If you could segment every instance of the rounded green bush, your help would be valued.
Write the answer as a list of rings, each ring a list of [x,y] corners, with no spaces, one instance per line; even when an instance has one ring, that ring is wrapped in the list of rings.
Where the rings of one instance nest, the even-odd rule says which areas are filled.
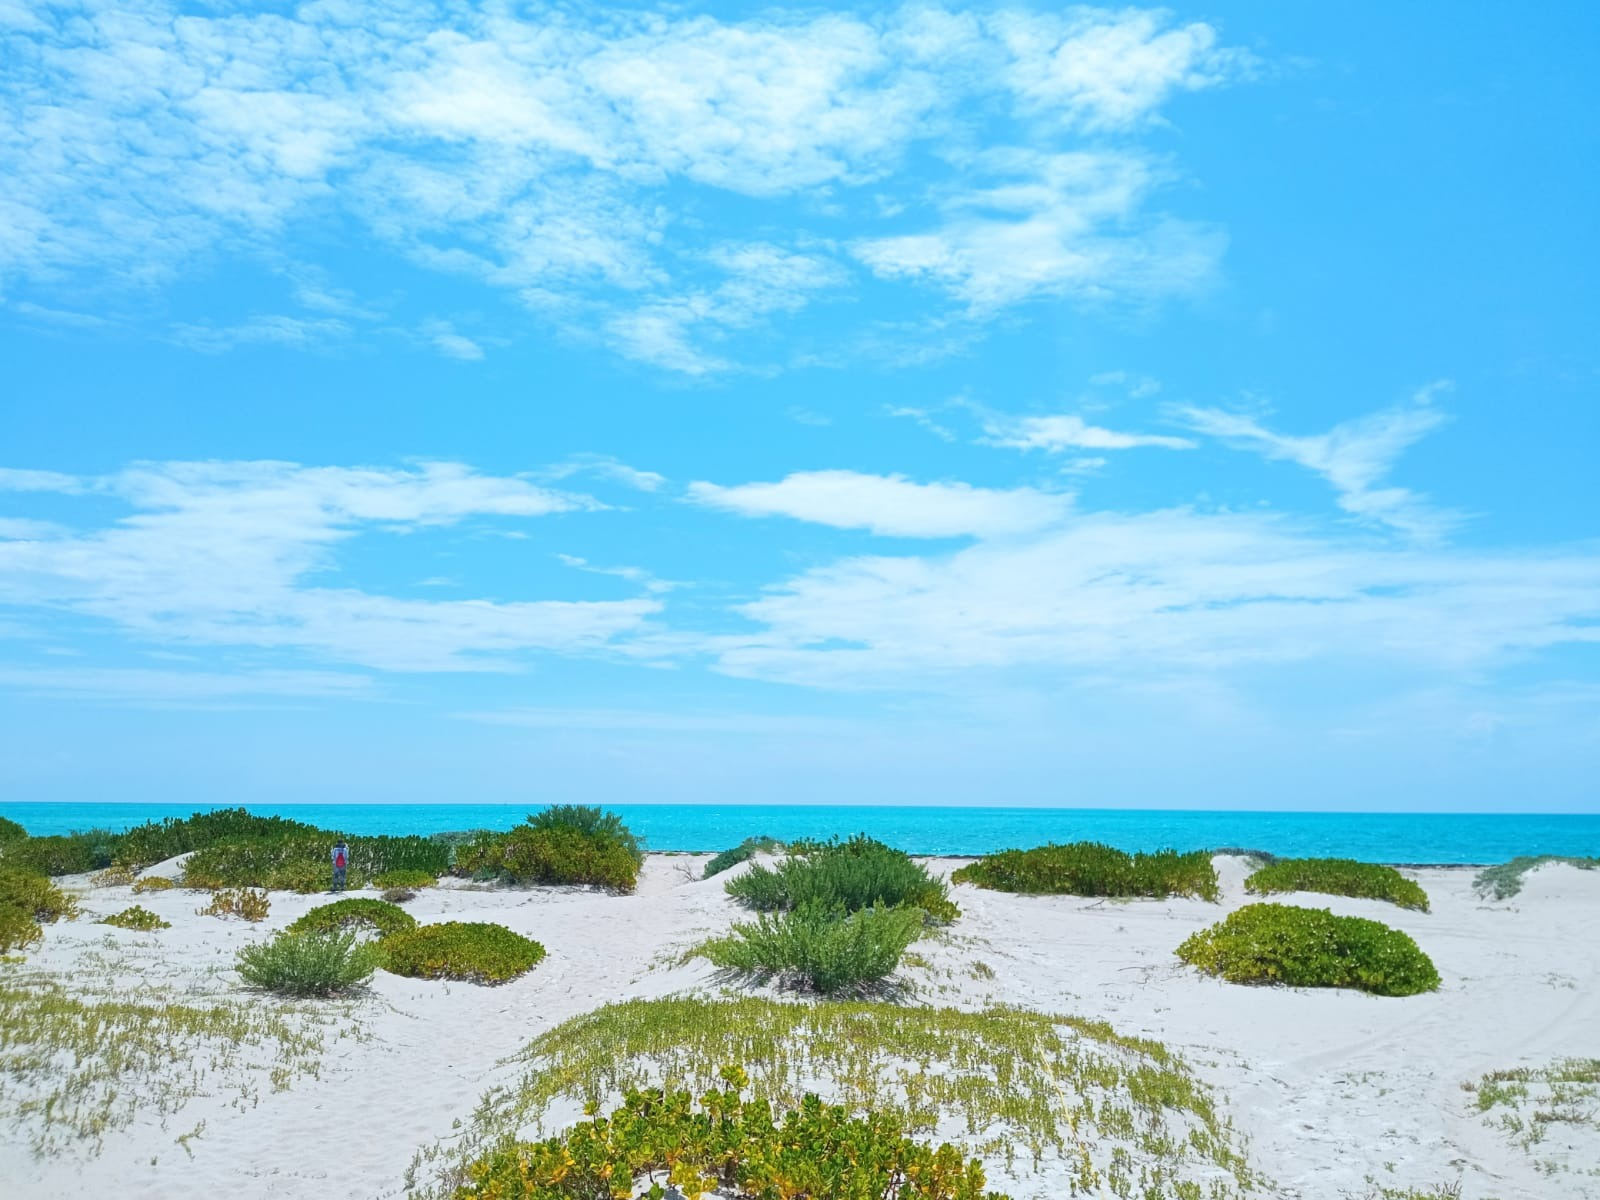
[[[384,872],[373,877],[372,886],[381,889],[406,888],[411,889],[433,887],[437,882],[437,877],[426,870],[405,869]]]
[[[279,994],[298,996],[334,996],[356,989],[369,980],[381,959],[376,945],[360,942],[355,933],[330,930],[295,932],[284,930],[267,943],[245,947],[237,955],[237,970],[248,984]]]
[[[1433,963],[1410,936],[1373,920],[1335,915],[1327,910],[1263,903],[1241,907],[1219,923],[1186,939],[1175,952],[1181,959],[1207,973],[1234,983],[1349,988],[1386,996],[1406,996],[1436,989],[1441,979]]]
[[[418,978],[462,980],[485,984],[499,984],[524,974],[545,957],[544,946],[495,923],[445,922],[394,933],[380,941],[384,968],[392,973]]]
[[[735,925],[728,935],[705,942],[695,951],[719,967],[764,981],[826,994],[867,994],[879,987],[899,966],[902,954],[924,931],[924,911],[914,906],[889,907],[879,904],[844,915],[840,910],[806,907],[774,914],[760,914],[755,922]]]
[[[393,904],[380,900],[360,898],[347,898],[314,908],[289,925],[285,932],[298,933],[353,929],[357,927],[369,928],[384,936],[413,929],[417,923],[411,915]]]
[[[136,905],[125,909],[120,912],[102,919],[99,923],[139,931],[149,931],[171,927],[171,923],[162,919],[156,914],[140,906]]]
[[[1301,858],[1278,860],[1254,872],[1245,882],[1245,890],[1258,895],[1302,891],[1388,901],[1401,907],[1425,912],[1429,910],[1429,899],[1421,886],[1392,867],[1340,858]]]
[[[1009,850],[988,856],[952,872],[951,882],[970,883],[987,889],[1030,894],[1064,894],[1086,896],[1164,898],[1175,894],[1216,901],[1220,894],[1219,882],[1207,851],[1180,853],[1175,850],[1130,854],[1101,843],[1081,842],[1062,845],[1052,844],[1028,850]]]
[[[43,923],[53,922],[62,918],[75,919],[79,914],[77,901],[44,876],[33,871],[0,866],[0,908],[17,908],[34,920]]]

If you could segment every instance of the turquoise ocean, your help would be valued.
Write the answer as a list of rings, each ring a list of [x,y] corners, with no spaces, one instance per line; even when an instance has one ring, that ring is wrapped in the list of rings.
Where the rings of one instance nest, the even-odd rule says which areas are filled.
[[[1290,856],[1327,855],[1393,863],[1488,864],[1520,855],[1551,854],[1600,857],[1600,815],[1476,814],[1404,814],[981,807],[621,805],[605,806],[621,815],[652,850],[717,851],[761,833],[785,839],[866,833],[914,854],[973,855],[1052,842],[1097,840],[1129,851],[1242,847]],[[426,834],[451,830],[510,828],[526,817],[530,806],[457,804],[287,804],[245,806],[255,813],[293,818],[349,834]],[[151,820],[184,816],[208,806],[128,803],[0,802],[0,812],[37,836],[94,828],[120,830]]]

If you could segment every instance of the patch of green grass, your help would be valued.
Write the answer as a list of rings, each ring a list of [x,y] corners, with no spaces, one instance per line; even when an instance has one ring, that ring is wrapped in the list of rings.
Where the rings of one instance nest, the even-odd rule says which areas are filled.
[[[360,941],[355,933],[334,928],[298,932],[282,931],[268,942],[245,947],[238,952],[236,969],[248,985],[278,994],[301,997],[328,997],[346,994],[366,985],[382,958],[378,946]]]
[[[861,834],[846,841],[806,844],[772,868],[759,866],[725,883],[726,893],[747,907],[763,912],[812,908],[847,913],[879,906],[915,906],[933,920],[948,922],[959,917],[959,910],[949,899],[947,886],[904,853]]]
[[[1178,894],[1216,902],[1220,896],[1219,882],[1207,851],[1180,853],[1172,850],[1131,854],[1100,843],[1081,842],[1062,845],[1053,844],[1029,850],[1010,850],[985,857],[954,872],[950,879],[994,890],[1030,894],[1064,894],[1084,896],[1164,898]]]
[[[1326,910],[1263,903],[1243,906],[1215,925],[1186,939],[1176,952],[1183,961],[1233,983],[1350,988],[1385,996],[1406,996],[1436,989],[1441,981],[1433,963],[1407,934],[1369,919],[1337,916]]]
[[[809,907],[777,914],[761,914],[754,923],[736,924],[728,935],[705,942],[695,952],[723,969],[749,976],[757,982],[772,982],[831,995],[844,993],[862,995],[881,989],[900,963],[903,952],[924,932],[924,915],[921,909],[905,907],[890,908],[879,905],[842,915],[836,911]]]
[[[416,928],[417,923],[411,915],[395,905],[382,900],[362,898],[347,898],[313,908],[288,926],[286,932],[292,933],[342,931],[363,928],[371,930],[382,936]]]
[[[1054,1194],[1137,1196],[1142,1200],[1234,1200],[1260,1182],[1247,1165],[1240,1140],[1188,1066],[1155,1042],[1120,1036],[1104,1023],[1009,1009],[976,1012],[849,1002],[787,1003],[754,998],[711,1001],[679,997],[612,1004],[565,1022],[535,1039],[517,1059],[527,1070],[517,1083],[491,1091],[459,1133],[418,1156],[407,1179],[414,1198],[447,1197],[465,1182],[467,1165],[566,1122],[583,1105],[613,1103],[630,1090],[654,1086],[697,1094],[718,1086],[721,1066],[732,1061],[749,1064],[751,1098],[788,1111],[810,1091],[856,1115],[879,1112],[898,1120],[908,1136],[946,1138],[983,1159],[993,1181],[1024,1180],[1029,1171],[1049,1170],[1061,1185]]]
[[[0,1109],[26,1133],[36,1153],[82,1155],[97,1151],[104,1136],[136,1118],[176,1114],[192,1096],[231,1094],[234,1103],[247,1107],[258,1099],[263,1077],[274,1091],[286,1090],[297,1077],[317,1074],[329,1034],[344,1035],[338,1011],[313,1012],[265,1003],[168,1003],[158,995],[118,996],[65,987],[50,975],[0,974]],[[79,964],[82,979],[110,978],[116,968],[87,961]]]
[[[1293,858],[1279,860],[1256,871],[1245,880],[1245,890],[1259,895],[1300,891],[1382,900],[1406,908],[1425,912],[1429,911],[1429,900],[1421,886],[1390,866],[1336,858]]]
[[[1497,900],[1509,899],[1520,893],[1526,873],[1548,863],[1560,863],[1584,870],[1600,869],[1600,858],[1543,855],[1516,857],[1505,863],[1483,869],[1474,879],[1474,888],[1482,898]]]
[[[532,969],[546,954],[543,946],[500,925],[489,923],[444,922],[390,934],[380,942],[383,968],[393,973],[420,978],[462,980],[482,984],[498,984],[514,979]]]
[[[709,879],[749,859],[758,853],[770,853],[782,849],[782,843],[769,836],[761,835],[746,839],[737,846],[721,852],[708,861],[704,869],[702,878]]]
[[[1573,1057],[1536,1067],[1514,1068],[1487,1073],[1477,1084],[1463,1085],[1475,1095],[1476,1107],[1489,1123],[1523,1151],[1531,1153],[1538,1148],[1552,1174],[1577,1169],[1592,1173],[1596,1162],[1600,1162],[1600,1058]],[[1557,1150],[1544,1145],[1553,1128],[1562,1127]]]
[[[171,923],[163,919],[156,914],[138,905],[134,905],[102,919],[99,923],[137,931],[150,931],[172,927]]]

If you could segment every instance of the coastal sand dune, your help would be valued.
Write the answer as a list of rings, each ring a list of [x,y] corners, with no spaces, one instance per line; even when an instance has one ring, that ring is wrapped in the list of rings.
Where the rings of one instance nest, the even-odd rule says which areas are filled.
[[[920,1002],[974,1008],[996,1003],[1107,1020],[1122,1032],[1157,1039],[1184,1057],[1221,1098],[1275,1196],[1330,1200],[1463,1178],[1463,1199],[1529,1200],[1600,1195],[1594,1127],[1551,1121],[1526,1148],[1465,1090],[1490,1072],[1600,1053],[1600,873],[1545,866],[1508,902],[1479,899],[1468,868],[1411,871],[1433,898],[1432,913],[1407,912],[1379,902],[1299,894],[1277,899],[1380,920],[1409,932],[1433,958],[1444,980],[1439,992],[1395,1000],[1349,992],[1240,987],[1202,977],[1172,957],[1176,944],[1245,902],[1243,861],[1221,857],[1222,904],[1183,900],[1122,902],[1012,895],[955,887],[964,915],[949,931],[921,943],[907,976]],[[42,1125],[36,1113],[0,1124],[0,1177],[9,1200],[111,1195],[125,1198],[403,1196],[405,1171],[418,1149],[448,1137],[488,1088],[515,1073],[501,1061],[559,1022],[612,1000],[721,990],[708,965],[681,952],[741,917],[716,880],[697,879],[704,856],[650,856],[634,897],[571,889],[502,890],[426,889],[408,907],[419,920],[493,920],[543,942],[550,954],[530,975],[497,989],[378,975],[366,999],[321,1007],[323,1044],[311,1066],[276,1091],[271,1057],[208,1071],[170,1113],[124,1094],[130,1119],[91,1141],[35,1152]],[[242,993],[230,967],[239,946],[264,939],[327,897],[273,894],[270,918],[259,926],[195,915],[196,896],[180,890],[143,894],[84,887],[85,918],[49,927],[44,945],[7,971],[95,996],[162,998],[197,1005],[245,1000],[263,1013],[276,1003]],[[64,1061],[26,1078],[4,1078],[0,1109],[8,1117],[74,1068]],[[174,925],[145,935],[92,923],[136,900]],[[202,1053],[170,1071],[206,1069]],[[945,874],[961,860],[931,860]]]

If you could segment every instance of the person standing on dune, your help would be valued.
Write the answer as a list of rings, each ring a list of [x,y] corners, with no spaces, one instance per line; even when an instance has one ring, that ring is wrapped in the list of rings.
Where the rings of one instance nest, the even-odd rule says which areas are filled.
[[[341,892],[345,889],[348,860],[348,849],[345,841],[341,836],[334,845],[331,852],[333,883],[332,892]]]

